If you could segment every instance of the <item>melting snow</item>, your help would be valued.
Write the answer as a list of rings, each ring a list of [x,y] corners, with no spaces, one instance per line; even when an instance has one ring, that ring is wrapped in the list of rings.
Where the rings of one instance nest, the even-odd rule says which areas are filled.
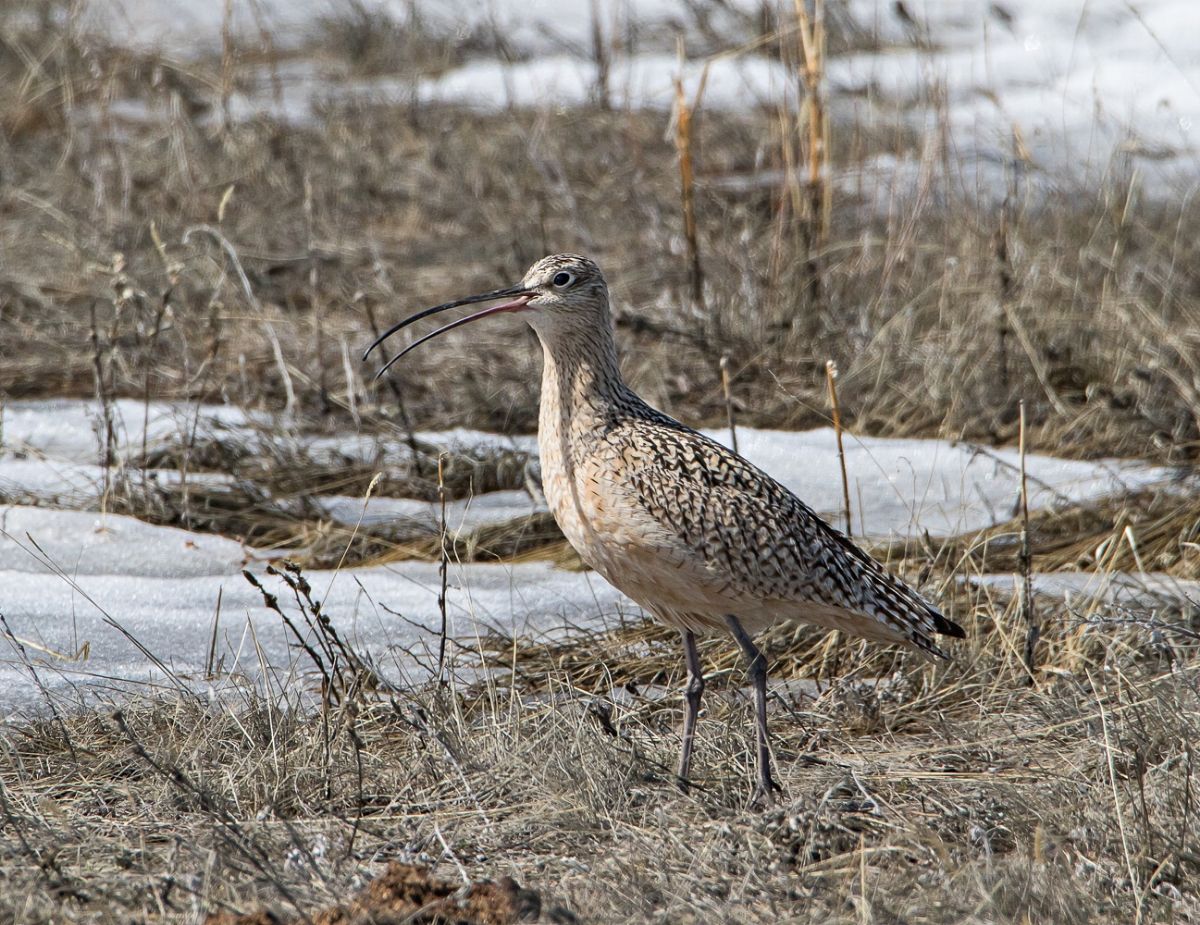
[[[1009,449],[982,449],[936,440],[843,437],[855,534],[881,537],[914,535],[923,531],[942,536],[979,529],[1014,517],[1019,488],[1019,454]],[[788,432],[738,429],[739,449],[744,456],[776,477],[835,525],[844,526],[838,517],[843,504],[835,435],[831,427],[802,432]],[[1077,461],[1033,454],[1026,459],[1031,508],[1079,501],[1137,488],[1170,477],[1169,470],[1121,461]],[[712,437],[727,443],[728,431],[710,431]]]
[[[1004,191],[1007,172],[1073,173],[1083,183],[1109,173],[1114,155],[1134,155],[1143,174],[1164,183],[1194,184],[1200,117],[1200,4],[1191,0],[919,0],[849,0],[829,13],[867,49],[834,56],[827,61],[830,111],[874,122],[897,114],[933,137],[945,136],[971,179],[984,189]],[[513,106],[557,107],[587,103],[596,97],[597,71],[592,55],[591,0],[495,0],[486,4],[449,0],[420,8],[425,21],[459,36],[500,34],[519,59],[511,64],[480,56],[428,79],[355,81],[321,63],[291,59],[262,77],[260,90],[232,100],[234,117],[268,116],[302,122],[312,118],[314,101],[355,94],[399,102],[435,100],[491,109]],[[600,0],[599,21],[604,35],[637,35],[634,54],[614,53],[609,68],[609,97],[616,107],[667,108],[673,100],[674,35],[686,36],[692,48],[709,46],[715,33],[732,49],[745,42],[760,5],[747,1],[709,6],[703,28],[692,5],[679,0],[632,4],[621,0]],[[175,0],[92,0],[88,20],[124,44],[161,47],[181,57],[220,50],[223,6]],[[772,58],[749,52],[712,58],[704,105],[736,111],[786,101],[795,106],[797,79]],[[243,46],[258,46],[265,30],[281,48],[320,34],[319,19],[335,14],[335,5],[315,0],[234,0],[233,33]],[[411,6],[394,0],[366,0],[362,7],[407,23]],[[682,76],[694,91],[705,62],[687,62]],[[130,106],[127,116],[153,119],[154,114]],[[913,172],[904,167],[895,179],[906,184]]]
[[[1106,606],[1139,610],[1183,607],[1193,613],[1200,612],[1200,581],[1178,579],[1164,573],[1090,572],[1056,572],[1030,576],[1035,595],[1063,599],[1069,608],[1081,616],[1091,616],[1097,607]],[[1006,593],[1015,593],[1020,577],[1006,574],[977,576],[971,579],[974,583],[998,589]]]
[[[98,462],[101,450],[100,435],[104,430],[102,409],[98,402],[73,399],[11,401],[0,406],[0,452],[17,455],[30,455],[90,463]],[[179,438],[195,429],[202,433],[218,430],[233,431],[244,428],[254,417],[240,409],[222,405],[183,405],[154,401],[146,403],[130,399],[116,399],[110,405],[117,455],[140,453],[144,438],[147,448],[155,448],[160,442]]]
[[[105,612],[178,673],[196,680],[202,671],[220,595],[218,656],[225,670],[256,674],[260,656],[278,670],[289,665],[289,651],[276,617],[263,609],[259,595],[237,574],[244,566],[259,573],[263,565],[255,553],[232,540],[143,523],[127,517],[45,507],[97,507],[102,477],[92,423],[98,416],[94,402],[11,402],[4,408],[0,466],[0,498],[35,501],[44,506],[0,505],[0,612],[37,662],[41,681],[64,692],[77,684],[79,697],[99,695],[123,682],[164,683],[164,677],[120,631],[105,621]],[[847,437],[846,452],[856,532],[878,535],[945,534],[978,528],[1010,517],[1017,494],[1016,454],[1010,450],[982,451],[941,441]],[[549,634],[568,625],[598,626],[638,610],[595,574],[560,571],[543,562],[517,565],[459,564],[451,567],[448,612],[452,634],[467,641],[488,625],[515,633]],[[439,622],[437,564],[407,561],[393,566],[308,574],[313,587],[340,629],[396,673],[414,670],[415,662],[404,652],[428,645]],[[837,523],[841,491],[834,436],[828,428],[799,433],[742,428],[738,433],[740,450]],[[1161,481],[1169,471],[1124,461],[1082,462],[1035,455],[1027,459],[1033,506],[1078,501]],[[243,436],[253,433],[253,417],[233,408],[168,405],[121,402],[116,407],[119,458],[139,454],[144,430],[148,444],[179,443],[198,426]],[[520,491],[500,491],[450,503],[446,514],[450,530],[462,532],[543,509]],[[311,438],[275,426],[290,440],[366,461],[408,451],[398,443],[362,435]],[[458,430],[418,434],[426,443],[462,449],[536,452],[535,439]],[[38,698],[37,687],[13,651],[0,658],[0,712],[31,706]],[[412,518],[433,526],[440,515],[437,505],[413,499],[371,498],[364,517],[370,524]],[[356,523],[364,505],[349,495],[314,498],[334,521]],[[66,575],[56,575],[37,559],[43,553]],[[168,471],[148,473],[153,479],[178,477]],[[71,658],[87,643],[87,660]],[[714,429],[711,436],[725,442],[728,432]]]
[[[45,574],[47,570],[21,547],[32,539],[47,557],[71,576],[109,576],[175,579],[234,574],[249,558],[247,550],[233,540],[169,527],[154,526],[129,517],[82,511],[62,511],[31,507],[11,506],[0,509],[0,574],[5,575],[4,596],[11,590],[11,581],[17,573]]]
[[[1015,516],[1019,487],[1019,454],[1010,449],[983,449],[936,440],[874,438],[845,436],[846,471],[850,484],[854,534],[882,538],[904,538],[927,532],[932,536],[946,536],[980,529]],[[791,432],[738,428],[739,450],[745,457],[775,477],[835,525],[844,527],[841,478],[832,428]],[[1056,506],[1133,490],[1171,478],[1171,470],[1118,460],[1076,461],[1035,454],[1026,457],[1031,508]],[[447,522],[451,530],[469,530],[489,522],[497,523],[538,510],[525,492],[499,492],[449,504]],[[430,526],[438,522],[438,506],[416,500],[373,498],[367,501],[364,522],[377,523],[393,518],[416,519]],[[464,448],[509,447],[536,455],[534,438],[506,438],[458,430],[450,434],[422,433],[421,439],[434,445]],[[354,524],[365,506],[360,498],[340,496],[320,501],[334,520]],[[728,446],[728,430],[707,430],[707,435]]]
[[[855,534],[879,537],[904,537],[925,531],[938,537],[978,529],[1013,517],[1018,489],[1018,454],[1010,449],[984,450],[940,440],[907,440],[846,436],[845,447]],[[51,402],[13,402],[4,407],[0,467],[0,499],[71,507],[98,506],[104,472],[96,464],[98,442],[91,425],[99,416],[94,401],[63,400]],[[841,527],[842,492],[834,434],[830,427],[795,433],[739,428],[739,451]],[[1118,460],[1078,461],[1033,454],[1026,458],[1032,507],[1074,502],[1133,489],[1170,478],[1171,470]],[[149,447],[183,443],[195,429],[246,438],[253,436],[249,416],[238,409],[151,403],[146,432]],[[400,440],[360,434],[305,437],[278,423],[269,429],[316,459],[378,461],[407,457],[408,449]],[[452,529],[467,530],[541,510],[524,492],[500,492],[449,503],[447,520]],[[528,436],[511,437],[465,429],[415,434],[420,442],[448,449],[517,452],[536,457],[536,438]],[[376,523],[394,519],[417,519],[431,526],[438,522],[438,506],[412,499],[371,498],[366,506],[365,522]],[[146,409],[137,401],[117,402],[117,456],[126,459],[140,452]],[[354,524],[363,510],[362,498],[329,496],[317,499],[333,520]],[[178,479],[173,470],[153,470],[153,479]],[[719,442],[730,442],[726,429],[705,431]],[[195,473],[189,479],[222,478],[210,473]]]
[[[399,521],[414,521],[426,527],[440,523],[441,507],[439,503],[414,499],[392,498],[370,498],[365,506],[361,498],[352,496],[328,496],[314,499],[332,520],[351,525],[361,522],[364,526]],[[499,491],[447,502],[445,515],[447,528],[450,534],[466,534],[484,525],[501,523],[548,509],[541,500],[534,501],[526,491]]]
[[[226,673],[258,674],[261,661],[283,672],[292,660],[279,618],[264,609],[261,597],[238,573],[248,552],[232,541],[147,525],[126,517],[13,507],[0,511],[0,613],[37,664],[41,681],[59,694],[84,698],[126,685],[162,683],[163,676],[123,633],[104,619],[109,616],[175,672],[200,687],[219,598],[220,602],[217,657]],[[598,626],[638,612],[630,602],[592,573],[564,572],[544,564],[450,566],[447,612],[450,633],[465,644],[488,627],[535,636],[560,631],[567,626]],[[438,564],[405,561],[391,566],[305,574],[337,629],[394,674],[415,670],[417,664],[404,652],[430,646],[440,625]],[[36,704],[39,690],[13,651],[0,655],[0,715]],[[37,562],[26,534],[68,575],[61,578]],[[277,580],[259,576],[289,610],[286,590]],[[72,658],[87,643],[87,659]]]

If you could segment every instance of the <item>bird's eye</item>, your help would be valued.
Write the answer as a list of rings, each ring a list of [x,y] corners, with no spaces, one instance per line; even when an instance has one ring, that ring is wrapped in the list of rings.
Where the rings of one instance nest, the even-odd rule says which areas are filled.
[[[552,279],[553,285],[560,288],[564,288],[571,284],[574,280],[574,276],[570,273],[565,271],[557,272]]]

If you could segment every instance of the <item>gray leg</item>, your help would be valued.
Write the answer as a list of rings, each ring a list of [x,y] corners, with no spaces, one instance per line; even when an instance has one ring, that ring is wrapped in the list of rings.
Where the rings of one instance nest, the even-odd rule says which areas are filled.
[[[686,791],[689,781],[691,757],[694,740],[695,726],[705,685],[698,655],[694,632],[685,629],[681,634],[688,675],[688,681],[685,690],[685,701],[686,705],[683,728],[683,739],[678,771],[679,784]]]
[[[771,792],[780,789],[773,779],[771,772],[766,713],[766,687],[767,667],[765,658],[735,616],[727,615],[725,619],[729,629],[748,660],[748,674],[754,688],[758,754],[758,778],[755,790],[755,801],[770,799]]]

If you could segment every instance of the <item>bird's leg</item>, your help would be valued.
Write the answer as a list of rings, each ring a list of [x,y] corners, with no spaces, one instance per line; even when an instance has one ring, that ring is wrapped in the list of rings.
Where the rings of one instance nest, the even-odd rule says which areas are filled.
[[[767,667],[766,659],[735,616],[726,615],[726,624],[748,660],[748,674],[754,688],[758,754],[758,779],[755,791],[755,802],[771,799],[771,792],[780,790],[771,774],[766,711],[766,689]]]
[[[689,783],[691,756],[694,740],[695,726],[705,685],[696,645],[695,634],[690,630],[683,630],[681,634],[688,675],[688,681],[685,690],[685,701],[686,707],[684,719],[682,747],[679,764],[678,775],[680,787],[686,791]]]

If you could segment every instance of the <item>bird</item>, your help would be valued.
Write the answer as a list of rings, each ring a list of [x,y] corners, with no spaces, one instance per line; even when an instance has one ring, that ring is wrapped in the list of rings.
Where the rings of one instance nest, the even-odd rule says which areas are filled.
[[[596,262],[577,254],[555,254],[536,261],[516,285],[454,300],[417,312],[389,328],[364,352],[363,361],[390,336],[424,318],[474,303],[499,303],[454,320],[416,339],[384,364],[376,379],[409,352],[448,331],[497,314],[520,314],[532,328],[544,351],[537,435],[544,494],[553,516],[582,561],[655,618],[680,632],[687,674],[677,782],[688,789],[695,734],[705,683],[697,647],[697,635],[726,631],[743,652],[754,693],[757,757],[753,801],[770,801],[779,789],[772,772],[767,720],[767,662],[753,637],[778,621],[797,620],[882,642],[901,644],[936,657],[949,657],[935,642],[936,635],[963,638],[964,630],[828,523],[785,486],[735,452],[651,406],[626,385],[620,371],[607,281]]]

